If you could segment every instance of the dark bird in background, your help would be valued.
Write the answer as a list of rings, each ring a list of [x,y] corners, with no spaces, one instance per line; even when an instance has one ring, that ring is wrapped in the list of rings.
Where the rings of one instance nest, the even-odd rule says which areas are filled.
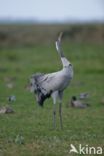
[[[87,108],[89,105],[90,107],[90,105],[79,100],[78,101],[76,96],[72,96],[71,102],[71,106],[77,108]]]
[[[62,120],[62,105],[63,93],[65,89],[69,86],[70,82],[73,77],[73,69],[72,65],[64,55],[63,51],[61,47],[61,42],[62,34],[64,33],[60,33],[58,38],[56,42],[56,49],[59,55],[63,66],[62,70],[52,73],[45,74],[41,73],[37,73],[31,76],[30,81],[31,87],[31,91],[33,91],[35,93],[36,97],[36,99],[39,105],[42,106],[44,102],[47,98],[52,97],[53,101],[53,126],[55,129],[56,125],[56,105],[57,99],[59,102],[59,110],[60,124],[61,128],[63,127]]]

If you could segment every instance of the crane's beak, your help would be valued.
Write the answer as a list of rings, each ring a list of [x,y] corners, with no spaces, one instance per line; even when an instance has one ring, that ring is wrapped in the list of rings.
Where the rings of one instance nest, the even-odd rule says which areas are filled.
[[[56,43],[56,47],[57,51],[60,56],[61,57],[65,57],[61,48],[61,46],[59,40],[57,40]]]
[[[60,32],[58,39],[60,43],[63,35],[63,32]]]
[[[58,53],[60,56],[61,57],[65,57],[63,53],[63,51],[61,47],[61,41],[63,33],[64,32],[60,32],[59,36],[56,42],[56,48],[58,52]]]

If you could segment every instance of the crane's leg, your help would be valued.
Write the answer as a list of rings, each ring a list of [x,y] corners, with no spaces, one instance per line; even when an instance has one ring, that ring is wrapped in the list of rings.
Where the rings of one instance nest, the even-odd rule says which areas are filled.
[[[56,103],[54,103],[53,108],[53,127],[55,130],[56,126]]]
[[[53,92],[51,96],[52,96],[53,100],[53,127],[55,130],[56,126],[56,102],[58,94],[58,92],[56,91],[54,92]]]
[[[63,128],[62,115],[62,102],[63,92],[59,92],[59,112],[60,122],[60,126],[62,130]]]

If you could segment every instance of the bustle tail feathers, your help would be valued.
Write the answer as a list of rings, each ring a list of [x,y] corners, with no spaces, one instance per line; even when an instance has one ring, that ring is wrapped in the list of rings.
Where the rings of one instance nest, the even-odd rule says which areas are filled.
[[[45,100],[50,97],[52,92],[48,93],[47,93],[45,89],[45,92],[43,87],[42,89],[40,82],[39,84],[39,79],[43,76],[45,75],[41,73],[37,73],[33,75],[30,80],[31,82],[31,87],[32,87],[34,92],[36,96],[36,99],[39,105],[42,106],[43,106]]]

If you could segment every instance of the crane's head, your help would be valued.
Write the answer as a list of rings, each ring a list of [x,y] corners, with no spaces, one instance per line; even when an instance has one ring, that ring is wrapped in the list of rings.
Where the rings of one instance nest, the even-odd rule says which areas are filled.
[[[66,60],[68,59],[64,57],[61,57],[61,62],[62,60],[63,67],[69,67],[71,65],[70,61]]]
[[[55,41],[57,51],[60,56],[60,57],[64,57],[64,56],[61,46],[61,41],[63,33],[62,31],[59,35],[59,36],[56,42]]]

